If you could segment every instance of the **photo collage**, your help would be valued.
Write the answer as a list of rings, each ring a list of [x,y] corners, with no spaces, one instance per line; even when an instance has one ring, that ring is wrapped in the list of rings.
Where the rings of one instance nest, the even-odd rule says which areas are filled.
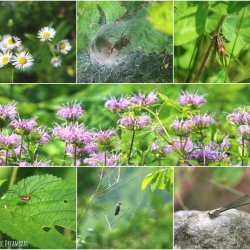
[[[199,0],[159,1],[82,1],[0,0],[0,249],[250,249],[250,26],[250,1],[203,1]]]

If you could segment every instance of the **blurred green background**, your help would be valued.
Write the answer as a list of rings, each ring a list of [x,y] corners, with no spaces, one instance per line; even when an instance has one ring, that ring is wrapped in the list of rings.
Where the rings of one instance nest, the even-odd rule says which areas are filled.
[[[216,167],[214,168],[175,168],[175,211],[186,209],[191,210],[202,210],[200,211],[212,210],[228,204],[237,199],[245,194],[250,194],[250,168],[244,168],[235,167],[227,168],[220,168]],[[236,209],[250,212],[250,205],[244,206]]]
[[[202,111],[210,113],[215,112],[215,118],[217,127],[211,127],[214,132],[218,127],[224,133],[235,134],[235,128],[230,124],[226,123],[226,117],[228,113],[233,111],[237,107],[249,106],[249,99],[250,85],[239,84],[235,85],[212,84],[208,85],[203,84],[197,85],[184,85],[180,84],[172,85],[160,85],[146,84],[140,85],[136,84],[118,85],[74,85],[64,84],[58,85],[54,84],[42,85],[15,85],[8,84],[4,85],[0,85],[0,105],[13,100],[18,103],[18,109],[22,118],[29,118],[35,115],[39,117],[37,121],[39,125],[45,125],[52,129],[54,121],[60,123],[56,116],[57,106],[64,104],[69,101],[76,101],[81,102],[81,106],[86,112],[80,121],[84,123],[89,128],[105,129],[110,128],[115,128],[117,125],[118,116],[104,109],[105,98],[109,98],[111,95],[117,97],[129,95],[136,93],[140,90],[144,91],[148,93],[153,90],[157,90],[170,98],[176,100],[181,92],[181,90],[186,90],[192,93],[198,91],[199,94],[206,94],[207,104],[202,107]],[[63,152],[64,143],[62,143],[57,140],[53,139],[51,143],[40,149],[39,156],[48,157],[56,164],[61,163]],[[164,107],[161,116],[166,126],[176,117],[176,110],[171,107]],[[164,165],[173,164],[173,160],[169,159]]]
[[[23,72],[17,71],[16,70],[14,82],[23,83],[27,82],[34,83],[68,83],[75,82],[76,46],[76,3],[68,1],[58,2],[60,1],[15,1],[0,1],[0,21],[1,31],[0,35],[9,34],[19,37],[22,41],[25,48],[36,58],[41,43],[38,38],[34,40],[27,37],[27,34],[37,35],[38,31],[43,27],[51,25],[57,32],[56,36],[52,41],[56,43],[63,39],[68,39],[73,48],[69,53],[69,54],[62,57],[63,62],[61,67],[55,68],[50,64],[51,54],[46,46],[43,46],[39,54],[40,61],[33,66],[31,70]],[[10,82],[11,71],[9,67],[5,69],[0,69],[0,82],[5,83]]]
[[[90,198],[96,189],[98,185],[102,169],[90,168],[78,168],[78,249],[84,249],[88,248],[93,249],[150,249],[167,249],[172,248],[172,192],[157,189],[153,192],[148,188],[142,191],[141,184],[146,175],[157,170],[154,168],[113,168],[105,169],[102,183],[98,193],[99,196],[94,199],[94,202],[90,202]],[[122,202],[120,213],[116,216],[114,215],[117,202]]]

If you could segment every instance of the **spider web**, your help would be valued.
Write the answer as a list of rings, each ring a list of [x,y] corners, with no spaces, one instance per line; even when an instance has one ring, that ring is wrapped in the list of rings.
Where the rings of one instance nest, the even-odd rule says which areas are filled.
[[[149,23],[145,21],[145,17],[141,18],[131,17],[127,20],[116,22],[112,22],[100,27],[92,39],[90,47],[86,49],[80,49],[78,52],[78,82],[91,83],[112,83],[121,82],[134,83],[138,82],[142,83],[147,82],[173,82],[172,47],[172,39],[153,29]],[[122,37],[127,39],[131,42],[117,51],[112,49],[115,43],[121,39]]]
[[[91,208],[87,208],[84,212],[84,218],[80,224],[80,233],[86,234],[84,232],[94,230],[101,223],[105,228],[106,232],[112,232],[119,229],[119,228],[127,225],[133,223],[134,216],[138,210],[143,209],[150,210],[150,191],[144,190],[146,191],[141,192],[141,183],[143,179],[151,170],[147,168],[105,168],[103,172],[103,177],[100,176],[101,184],[99,187],[99,191],[92,193],[92,199],[93,205]],[[115,212],[116,206],[118,202],[122,202],[120,213],[115,217]]]

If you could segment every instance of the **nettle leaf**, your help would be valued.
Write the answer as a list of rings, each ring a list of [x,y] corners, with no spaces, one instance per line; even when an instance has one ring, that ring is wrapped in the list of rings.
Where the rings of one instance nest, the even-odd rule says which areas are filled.
[[[31,246],[42,248],[75,248],[75,243],[64,236],[57,228],[71,230],[73,234],[76,230],[76,189],[74,184],[63,180],[60,178],[50,175],[36,175],[23,179],[14,186],[12,190],[6,192],[0,201],[0,231],[17,240],[26,240]],[[29,199],[29,201],[25,201],[24,199]]]
[[[205,30],[207,16],[208,10],[208,5],[206,2],[196,3],[194,3],[196,4],[185,9],[179,17],[175,24],[175,29],[174,44],[177,46],[185,44],[194,40],[199,37],[199,36],[204,34]]]

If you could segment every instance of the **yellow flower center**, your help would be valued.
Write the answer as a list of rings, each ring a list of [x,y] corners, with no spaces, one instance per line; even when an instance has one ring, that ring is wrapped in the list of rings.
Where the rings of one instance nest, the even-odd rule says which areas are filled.
[[[47,39],[50,38],[50,33],[48,32],[44,32],[43,34],[43,38]]]
[[[59,50],[64,50],[66,48],[66,44],[64,43],[60,43],[59,48],[61,49]]]
[[[18,60],[19,63],[23,65],[27,63],[27,59],[24,57],[20,57]]]
[[[8,46],[9,45],[15,44],[15,40],[12,38],[10,38],[7,42]]]
[[[8,63],[9,61],[9,57],[8,56],[4,56],[1,58],[1,62],[3,65]]]

